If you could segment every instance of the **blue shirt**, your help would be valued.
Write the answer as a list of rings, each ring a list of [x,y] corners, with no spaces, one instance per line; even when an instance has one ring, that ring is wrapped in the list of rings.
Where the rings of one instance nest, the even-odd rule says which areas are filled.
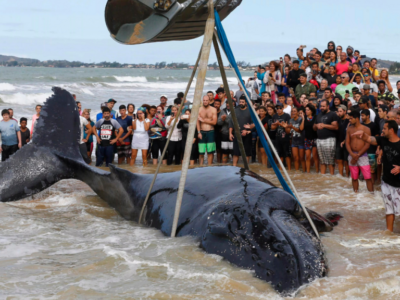
[[[128,132],[128,127],[133,125],[132,124],[133,120],[132,117],[128,116],[124,119],[121,118],[123,117],[119,117],[116,119],[119,124],[120,124],[124,131],[123,136],[125,136]],[[123,141],[126,142],[130,142],[130,138],[128,137]]]
[[[0,129],[2,144],[6,146],[18,145],[18,143],[17,132],[21,130],[20,129],[18,123],[14,120],[4,121],[4,120],[0,122]]]

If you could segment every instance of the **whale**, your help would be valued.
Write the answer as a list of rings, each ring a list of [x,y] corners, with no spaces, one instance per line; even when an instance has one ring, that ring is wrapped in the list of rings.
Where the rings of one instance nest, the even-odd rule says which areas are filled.
[[[293,295],[303,286],[327,275],[328,267],[322,243],[313,231],[296,199],[289,193],[275,186],[271,182],[251,171],[230,165],[189,169],[178,224],[176,237],[192,236],[207,253],[218,255],[237,267],[249,270],[258,278],[270,284],[281,295]],[[16,201],[29,197],[46,189],[63,179],[75,179],[83,181],[104,201],[118,212],[123,218],[137,222],[152,179],[154,175],[135,174],[110,164],[110,172],[85,164],[79,150],[80,126],[78,109],[71,94],[62,88],[54,87],[52,96],[46,100],[34,130],[32,142],[19,150],[6,161],[0,164],[0,202]],[[181,171],[159,174],[151,193],[143,215],[142,225],[159,229],[164,234],[170,237]],[[335,216],[327,218],[309,209],[309,213],[319,232],[327,232],[333,230],[334,225],[331,221]]]

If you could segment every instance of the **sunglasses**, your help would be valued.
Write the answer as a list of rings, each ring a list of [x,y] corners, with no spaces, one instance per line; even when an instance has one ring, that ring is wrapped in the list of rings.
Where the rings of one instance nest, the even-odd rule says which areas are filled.
[[[342,48],[338,48],[335,50],[342,50]]]
[[[370,75],[368,74],[364,74],[364,77],[368,77]]]
[[[344,79],[348,77],[346,77],[341,77],[341,79]]]

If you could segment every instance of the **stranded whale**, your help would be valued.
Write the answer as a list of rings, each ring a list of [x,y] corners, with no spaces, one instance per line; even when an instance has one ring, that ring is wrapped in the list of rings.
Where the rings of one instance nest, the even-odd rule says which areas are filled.
[[[199,239],[200,245],[206,252],[219,255],[237,266],[254,271],[255,276],[270,283],[279,292],[283,294],[293,293],[303,285],[326,275],[327,268],[322,245],[313,232],[296,200],[288,193],[276,187],[265,179],[250,171],[235,167],[208,167],[189,170],[177,232],[177,236],[191,235]],[[125,219],[137,221],[153,175],[140,175],[112,166],[108,172],[86,165],[80,155],[78,143],[80,135],[78,110],[72,97],[65,89],[53,88],[54,95],[46,101],[36,125],[32,143],[25,146],[8,160],[0,165],[0,202],[16,201],[42,191],[62,179],[74,178],[85,182],[105,201],[119,212]],[[159,174],[144,214],[144,224],[159,229],[166,235],[170,235],[171,231],[180,172]],[[331,222],[316,213],[309,211],[319,231],[331,231],[333,226]]]

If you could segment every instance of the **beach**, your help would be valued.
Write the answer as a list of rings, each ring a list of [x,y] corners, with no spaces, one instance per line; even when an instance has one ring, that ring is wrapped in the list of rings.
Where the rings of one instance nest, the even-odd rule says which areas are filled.
[[[190,237],[173,239],[163,236],[159,230],[143,227],[125,220],[103,201],[84,183],[73,180],[64,180],[44,192],[22,201],[10,203],[0,203],[1,224],[0,251],[0,261],[1,297],[65,299],[76,298],[123,299],[283,299],[267,283],[254,277],[252,273],[232,265],[215,255],[207,254],[198,247],[199,242]],[[332,232],[321,234],[329,269],[328,276],[303,287],[297,295],[297,299],[397,299],[400,292],[399,239],[397,234],[391,234],[385,231],[384,207],[379,190],[373,196],[367,191],[364,183],[360,184],[361,193],[355,194],[352,190],[351,179],[337,175],[306,174],[294,170],[289,172],[305,206],[321,214],[332,211],[341,213],[344,217]],[[161,94],[168,95],[168,104],[172,104],[177,92],[184,91],[191,74],[191,70],[93,69],[12,68],[0,68],[0,108],[14,108],[14,118],[26,117],[31,118],[36,104],[43,104],[46,98],[51,96],[51,86],[60,86],[77,95],[82,107],[92,109],[91,117],[100,111],[100,103],[112,98],[117,99],[116,109],[121,104],[133,103],[138,107],[142,104],[158,105]],[[219,71],[208,71],[205,92],[211,90],[215,91],[222,82]],[[272,170],[253,163],[250,169],[279,186],[279,182]],[[139,162],[135,167],[121,166],[134,173],[154,174],[156,166],[141,167]],[[227,75],[232,90],[237,91],[237,79],[229,71]],[[181,166],[162,166],[161,172],[180,171]],[[400,77],[390,76],[393,87]],[[187,99],[193,100],[194,83]],[[245,79],[252,75],[252,71],[242,73]],[[394,232],[400,232],[400,227],[397,221]]]

